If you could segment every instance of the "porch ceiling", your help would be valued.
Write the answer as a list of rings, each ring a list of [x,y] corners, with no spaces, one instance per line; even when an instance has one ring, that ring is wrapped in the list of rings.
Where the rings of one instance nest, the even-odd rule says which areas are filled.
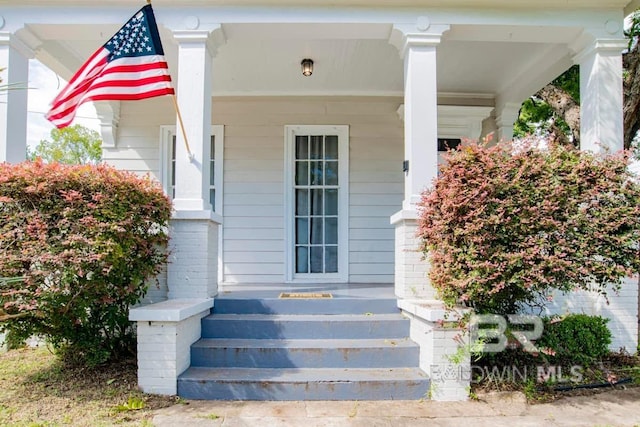
[[[390,24],[223,24],[226,42],[220,47],[214,60],[213,85],[215,95],[401,95],[403,91],[403,63],[397,49],[389,44]],[[482,98],[497,98],[515,82],[535,81],[534,77],[553,64],[539,65],[549,60],[550,48],[569,54],[567,44],[578,38],[579,30],[574,28],[559,28],[452,25],[451,30],[445,33],[438,49],[438,90],[442,93],[477,95]],[[27,33],[42,42],[37,57],[66,78],[94,51],[118,29],[115,25],[56,25],[34,24],[27,26]],[[161,28],[161,35],[167,58],[175,81],[177,76],[178,48],[169,30]],[[314,74],[310,77],[301,76],[300,61],[308,57],[315,61]],[[556,76],[549,75],[529,88],[533,91]]]

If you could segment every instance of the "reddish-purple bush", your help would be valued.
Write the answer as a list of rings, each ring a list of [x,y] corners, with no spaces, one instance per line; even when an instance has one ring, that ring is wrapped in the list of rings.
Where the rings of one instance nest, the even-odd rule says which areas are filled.
[[[627,152],[602,156],[559,145],[540,148],[529,142],[514,148],[513,144],[501,143],[491,147],[483,143],[471,143],[446,155],[447,160],[432,188],[422,195],[420,233],[423,243],[422,249],[431,263],[430,281],[447,304],[466,304],[482,311],[513,313],[523,304],[534,304],[546,298],[553,289],[568,292],[578,288],[595,290],[605,294],[608,288],[618,288],[623,277],[638,271],[640,260],[638,249],[640,234],[640,187],[627,170]]]
[[[68,166],[38,162],[25,162],[17,165],[0,164],[0,277],[23,277],[22,281],[5,281],[0,287],[0,326],[15,338],[25,338],[31,335],[42,335],[57,348],[90,363],[98,363],[130,350],[136,341],[128,317],[129,306],[136,303],[146,294],[148,280],[155,275],[166,261],[167,227],[171,212],[171,202],[153,181],[103,165]]]

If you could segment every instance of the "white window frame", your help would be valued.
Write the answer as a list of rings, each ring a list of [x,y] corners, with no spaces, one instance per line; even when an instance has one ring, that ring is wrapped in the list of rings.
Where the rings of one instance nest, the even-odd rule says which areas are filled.
[[[285,177],[284,181],[285,209],[284,217],[285,231],[285,278],[287,283],[299,283],[322,282],[347,283],[349,278],[349,125],[285,125],[285,162],[284,167]],[[294,190],[295,168],[295,135],[337,135],[339,163],[338,167],[339,179],[338,220],[338,273],[302,273],[296,274],[294,270],[295,262],[295,236],[294,232],[295,216]]]
[[[223,168],[224,160],[223,156],[224,150],[224,125],[211,125],[211,135],[215,137],[215,151],[214,155],[215,161],[214,171],[215,175],[215,208],[214,212],[222,216],[223,214]],[[171,191],[171,165],[172,157],[170,152],[172,140],[176,133],[176,126],[172,125],[160,126],[160,167],[159,176],[163,189],[168,196],[172,198]]]

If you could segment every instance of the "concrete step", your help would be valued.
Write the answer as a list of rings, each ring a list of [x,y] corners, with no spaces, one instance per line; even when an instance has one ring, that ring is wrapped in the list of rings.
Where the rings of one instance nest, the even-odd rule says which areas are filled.
[[[307,369],[225,368],[213,368],[191,367],[178,378],[178,393],[181,397],[190,399],[225,400],[276,400],[281,401],[304,400],[414,400],[426,398],[430,384],[424,372],[417,368],[355,369],[337,369],[329,368]]]
[[[203,339],[195,343],[191,349],[192,366],[208,367],[249,368],[255,367],[270,368],[352,368],[356,367],[379,368],[389,368],[411,366],[417,366],[419,361],[419,347],[407,338],[402,339],[328,339],[320,340],[306,339],[290,340],[268,339]]]
[[[291,299],[269,298],[227,298],[223,295],[216,299],[213,313],[218,314],[361,314],[372,313],[376,314],[389,313],[398,313],[397,299],[342,298],[320,299]]]
[[[202,338],[232,338],[255,339],[346,339],[403,338],[409,336],[409,320],[398,313],[391,314],[353,315],[349,314],[323,315],[276,315],[254,314],[216,314],[205,317],[202,321]]]

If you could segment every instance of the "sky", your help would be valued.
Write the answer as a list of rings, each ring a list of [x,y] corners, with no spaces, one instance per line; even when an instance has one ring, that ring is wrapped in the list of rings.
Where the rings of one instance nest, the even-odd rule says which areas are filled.
[[[51,102],[59,92],[68,82],[58,77],[55,72],[50,70],[35,59],[31,59],[29,63],[29,82],[27,132],[27,143],[29,147],[33,148],[43,139],[49,139],[50,133],[54,126],[44,117],[45,113],[49,110]],[[99,123],[93,103],[87,103],[80,107],[78,114],[72,124],[79,124],[99,132]]]

